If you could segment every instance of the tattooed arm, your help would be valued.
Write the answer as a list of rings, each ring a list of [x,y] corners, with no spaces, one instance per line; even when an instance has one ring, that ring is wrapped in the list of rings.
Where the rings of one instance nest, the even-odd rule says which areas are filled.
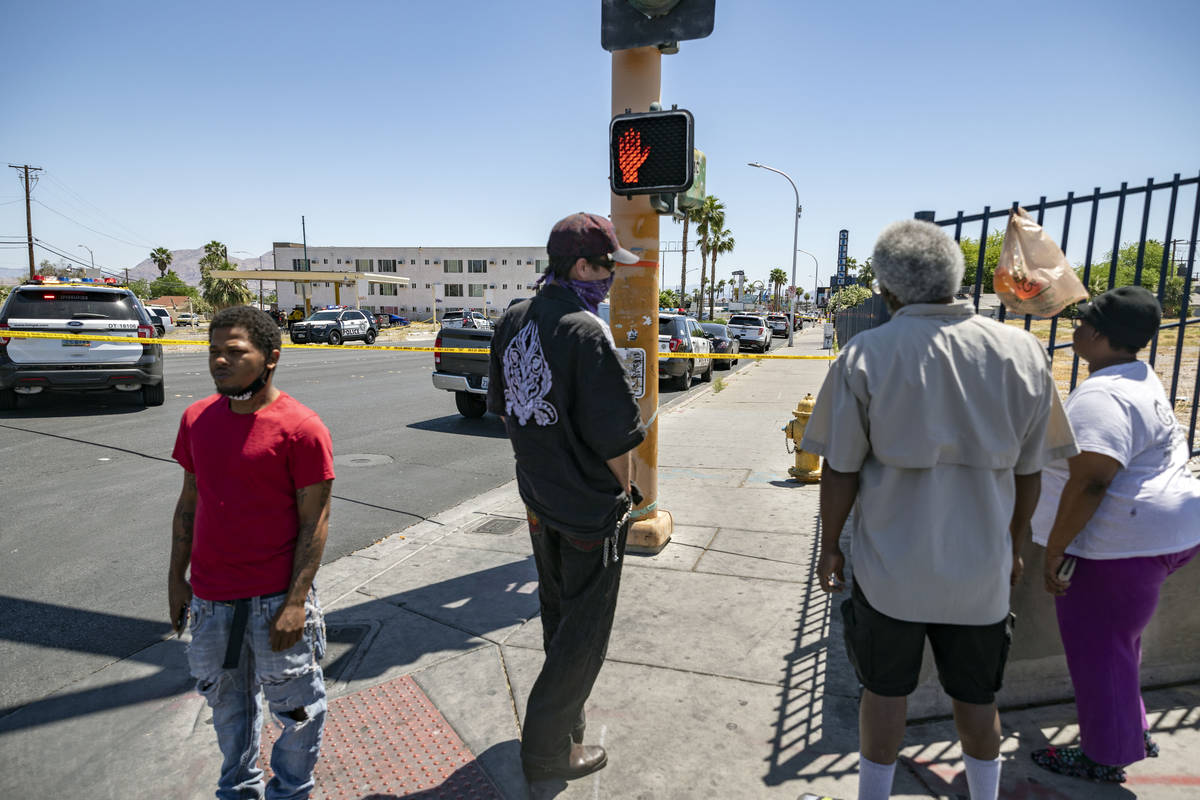
[[[286,600],[273,621],[269,635],[271,647],[278,652],[292,647],[301,639],[305,622],[305,601],[319,567],[327,536],[332,479],[298,489],[296,493],[299,527],[294,556],[292,577]]]
[[[189,605],[192,597],[192,590],[186,575],[191,558],[195,514],[197,503],[197,495],[195,475],[185,470],[183,486],[174,513],[172,528],[172,541],[168,582],[169,620],[175,632],[182,632],[179,623],[182,617],[181,611]]]

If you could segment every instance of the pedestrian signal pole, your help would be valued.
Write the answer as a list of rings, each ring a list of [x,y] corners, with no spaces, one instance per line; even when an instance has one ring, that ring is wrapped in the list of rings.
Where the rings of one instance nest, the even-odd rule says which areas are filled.
[[[672,536],[673,524],[670,513],[658,505],[657,465],[658,445],[658,356],[659,215],[650,207],[650,194],[623,196],[611,195],[611,218],[622,246],[639,256],[638,264],[618,267],[610,296],[610,323],[617,348],[642,350],[640,359],[644,375],[638,400],[642,421],[647,427],[647,437],[633,453],[633,479],[643,494],[644,504],[633,511],[634,518],[627,544],[632,550],[654,552],[661,550]],[[643,47],[612,52],[612,113],[615,117],[628,111],[645,112],[659,100],[661,76],[661,51],[656,47]],[[613,180],[624,179],[634,182],[650,154],[638,131],[632,128],[616,133],[618,155]]]

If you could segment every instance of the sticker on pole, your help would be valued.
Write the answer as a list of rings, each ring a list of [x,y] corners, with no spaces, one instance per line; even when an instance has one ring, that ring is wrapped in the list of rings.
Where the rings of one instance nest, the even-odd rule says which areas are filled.
[[[640,399],[645,395],[646,371],[646,353],[644,349],[638,348],[616,348],[617,353],[625,369],[627,378],[635,398]]]

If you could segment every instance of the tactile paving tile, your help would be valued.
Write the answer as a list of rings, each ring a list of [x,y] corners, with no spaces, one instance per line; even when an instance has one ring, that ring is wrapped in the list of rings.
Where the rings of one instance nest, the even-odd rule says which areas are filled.
[[[501,796],[473,756],[434,705],[411,677],[405,676],[338,699],[329,704],[320,756],[315,771],[315,787],[312,797],[322,800],[360,800],[367,796],[381,800],[404,797],[428,799],[499,800]],[[260,765],[270,778],[269,755],[281,729],[265,708]]]

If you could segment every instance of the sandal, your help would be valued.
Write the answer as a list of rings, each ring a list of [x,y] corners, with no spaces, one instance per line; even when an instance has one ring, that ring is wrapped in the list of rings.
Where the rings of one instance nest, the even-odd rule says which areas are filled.
[[[1033,761],[1039,766],[1057,774],[1103,782],[1123,783],[1127,780],[1125,770],[1121,767],[1100,764],[1087,757],[1079,747],[1067,747],[1059,748],[1054,746],[1035,751],[1031,755]]]
[[[1155,758],[1159,757],[1160,751],[1159,747],[1155,741],[1151,738],[1150,731],[1144,731],[1145,753],[1147,758]]]

